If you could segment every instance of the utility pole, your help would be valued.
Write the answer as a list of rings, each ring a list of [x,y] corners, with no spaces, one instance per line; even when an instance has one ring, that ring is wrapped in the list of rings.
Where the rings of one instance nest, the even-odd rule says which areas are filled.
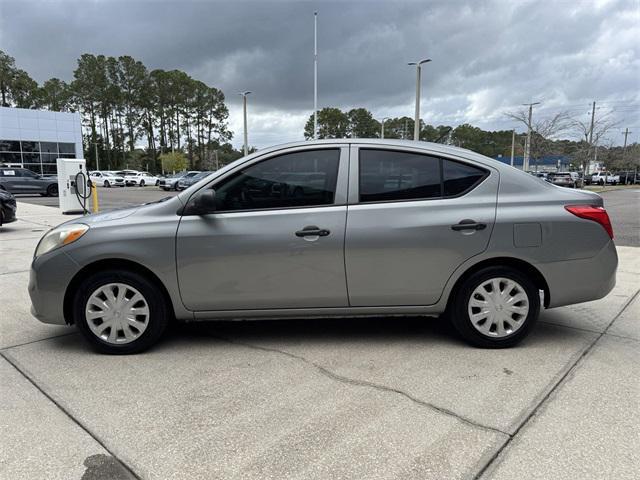
[[[99,171],[100,171],[99,164],[98,150],[98,146],[97,142],[94,142],[94,147],[96,163],[96,170]]]
[[[238,93],[243,97],[243,110],[244,132],[244,155],[247,156],[248,154],[248,141],[247,118],[247,96],[252,92],[248,91]]]
[[[419,140],[420,128],[420,107],[421,73],[421,65],[428,62],[431,62],[431,59],[424,59],[418,62],[409,62],[408,65],[416,65],[416,98],[415,105],[414,128],[414,140]]]
[[[622,160],[624,161],[626,156],[627,140],[629,133],[631,133],[627,127],[624,132],[621,133],[624,135],[624,142],[623,149]]]
[[[591,119],[589,132],[588,149],[589,150],[593,147],[593,134],[594,130],[595,118],[596,102],[594,101],[592,105]],[[594,164],[596,163],[597,153],[594,153]],[[590,151],[587,151],[587,162],[590,157]],[[584,172],[588,170],[588,167],[582,170]]]
[[[314,140],[317,139],[318,126],[317,125],[317,113],[318,107],[317,103],[318,93],[318,83],[317,79],[318,65],[317,42],[317,10],[314,13],[314,130],[313,136]]]
[[[514,165],[514,161],[515,145],[515,129],[513,129],[512,132],[512,140],[511,153],[510,164],[513,168]]]
[[[534,105],[540,104],[540,102],[533,102],[535,103],[522,104],[529,107],[528,114],[527,131],[527,135],[523,163],[523,171],[529,171],[530,151],[531,147],[532,121],[532,109]]]
[[[384,117],[381,122],[381,139],[384,139],[384,125],[386,120],[390,118],[388,117]]]

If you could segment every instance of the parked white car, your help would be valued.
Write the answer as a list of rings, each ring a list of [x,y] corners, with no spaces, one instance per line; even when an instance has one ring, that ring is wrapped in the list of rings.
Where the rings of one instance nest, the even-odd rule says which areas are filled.
[[[601,185],[609,184],[616,185],[620,180],[619,175],[614,175],[609,172],[598,172],[593,174],[591,179],[591,183]]]
[[[109,188],[115,186],[124,187],[124,177],[117,175],[112,172],[108,171],[94,171],[89,173],[89,178],[96,186],[100,186]]]
[[[147,172],[137,172],[133,174],[129,174],[125,176],[125,184],[128,186],[138,186],[143,187],[146,185],[153,185],[157,186],[159,183],[159,178]]]

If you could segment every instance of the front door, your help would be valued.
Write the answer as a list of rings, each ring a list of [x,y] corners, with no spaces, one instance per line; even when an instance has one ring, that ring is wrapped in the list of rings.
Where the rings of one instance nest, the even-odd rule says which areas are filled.
[[[216,192],[216,210],[213,214],[182,217],[177,234],[177,265],[181,296],[185,306],[192,311],[341,307],[348,305],[344,265],[344,233],[346,221],[346,194],[348,170],[348,147],[315,149],[305,147],[259,158],[228,173],[210,185]]]
[[[431,305],[437,302],[449,277],[459,265],[469,258],[484,251],[488,244],[495,218],[497,191],[497,172],[477,165],[428,155],[419,151],[362,147],[352,149],[351,162],[348,216],[345,249],[345,260],[350,302],[351,306]]]

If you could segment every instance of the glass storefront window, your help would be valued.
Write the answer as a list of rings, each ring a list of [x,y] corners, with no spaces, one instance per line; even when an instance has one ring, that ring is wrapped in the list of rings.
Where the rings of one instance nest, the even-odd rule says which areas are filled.
[[[16,140],[0,140],[0,152],[20,152],[20,142]]]
[[[48,142],[30,141],[8,140],[0,139],[0,164],[24,164],[24,166],[37,173],[56,173],[56,162],[57,158],[76,158],[77,153],[75,144],[66,142]]]
[[[75,144],[71,143],[58,143],[59,151],[62,154],[71,154],[75,155]],[[74,158],[72,157],[67,157],[70,158]]]
[[[21,142],[22,146],[22,152],[38,152],[40,151],[40,147],[39,142],[33,141],[23,141]]]
[[[0,152],[0,163],[20,163],[22,162],[21,155],[20,153],[6,152]]]
[[[40,163],[40,154],[38,153],[23,153],[23,161],[26,163]]]

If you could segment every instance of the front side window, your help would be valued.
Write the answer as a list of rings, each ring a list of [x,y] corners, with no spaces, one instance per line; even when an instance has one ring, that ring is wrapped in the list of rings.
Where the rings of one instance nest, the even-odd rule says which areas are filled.
[[[216,191],[216,210],[221,211],[254,210],[259,209],[305,207],[333,204],[335,195],[340,154],[340,149],[324,149],[298,152],[280,155],[249,166],[214,187]]]
[[[436,198],[441,197],[440,159],[426,155],[388,150],[360,149],[359,158],[360,192],[360,202],[391,201]]]

